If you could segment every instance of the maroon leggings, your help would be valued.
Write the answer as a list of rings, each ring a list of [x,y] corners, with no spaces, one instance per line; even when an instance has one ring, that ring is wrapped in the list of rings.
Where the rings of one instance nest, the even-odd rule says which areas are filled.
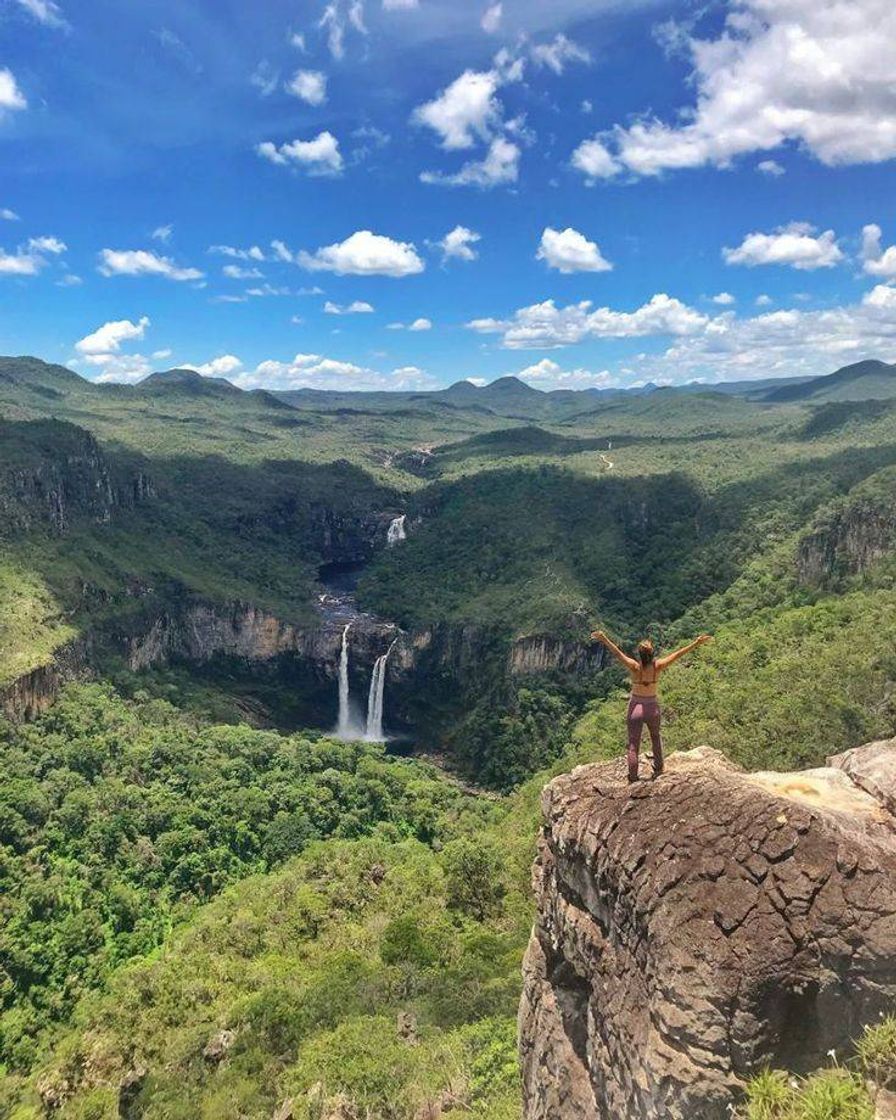
[[[662,773],[664,764],[661,730],[661,712],[658,700],[652,697],[641,697],[632,695],[627,712],[628,740],[628,773],[630,781],[638,778],[639,754],[643,728],[647,726],[651,739],[653,755],[653,768],[655,776]]]

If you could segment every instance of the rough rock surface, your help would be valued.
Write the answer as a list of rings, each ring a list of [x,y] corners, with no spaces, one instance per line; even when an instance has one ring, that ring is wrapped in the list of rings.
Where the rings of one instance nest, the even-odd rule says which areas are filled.
[[[671,757],[664,778],[628,787],[622,761],[583,767],[551,783],[543,793],[544,827],[533,877],[539,912],[525,964],[520,1034],[526,1120],[722,1120],[745,1079],[766,1064],[803,1072],[825,1063],[828,1049],[845,1050],[861,1028],[896,1000],[896,821],[885,805],[848,778],[846,769],[828,768],[797,774],[745,774],[707,747]]]
[[[828,759],[828,765],[845,772],[855,784],[876,798],[892,813],[896,816],[896,738],[874,742],[834,756]]]

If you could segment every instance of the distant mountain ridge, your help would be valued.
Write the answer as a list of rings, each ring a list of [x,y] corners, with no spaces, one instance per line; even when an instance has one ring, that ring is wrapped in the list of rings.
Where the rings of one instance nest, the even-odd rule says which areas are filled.
[[[825,403],[839,401],[857,401],[873,399],[888,399],[896,396],[896,364],[888,364],[878,360],[866,360],[840,368],[832,374],[820,376],[801,383],[772,388],[762,399],[770,403],[802,402],[807,403]]]

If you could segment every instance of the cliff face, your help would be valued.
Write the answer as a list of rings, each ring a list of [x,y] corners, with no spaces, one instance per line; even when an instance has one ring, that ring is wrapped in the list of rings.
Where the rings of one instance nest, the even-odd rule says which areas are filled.
[[[628,787],[621,761],[584,767],[549,784],[543,795],[544,828],[533,876],[539,912],[525,963],[519,1030],[527,1120],[723,1120],[746,1078],[767,1065],[804,1071],[825,1063],[829,1049],[842,1049],[896,999],[896,817],[872,792],[896,766],[895,740],[832,760],[830,768],[793,775],[742,773],[707,748],[672,757],[663,779]]]
[[[797,570],[801,582],[813,586],[824,586],[849,576],[862,574],[881,560],[896,553],[896,474],[886,471],[872,477],[868,486],[822,518],[800,543],[797,556]]]
[[[66,533],[75,518],[81,517],[96,522],[110,521],[116,508],[127,508],[152,498],[154,493],[151,479],[144,472],[134,471],[123,477],[115,476],[95,439],[88,433],[72,425],[59,422],[4,423],[1,435],[10,445],[0,466],[0,513],[6,535],[27,532],[35,528],[48,528],[56,534]]]
[[[336,677],[341,648],[343,625],[335,622],[306,627],[294,626],[251,604],[236,603],[220,605],[198,602],[177,613],[167,613],[156,619],[144,633],[126,640],[126,659],[130,669],[139,670],[176,658],[198,663],[206,662],[219,655],[257,662],[269,661],[282,655],[293,655],[315,665],[326,675]],[[366,619],[353,624],[351,646],[354,659],[364,664],[371,663],[384,651],[383,646],[395,637],[395,627]]]

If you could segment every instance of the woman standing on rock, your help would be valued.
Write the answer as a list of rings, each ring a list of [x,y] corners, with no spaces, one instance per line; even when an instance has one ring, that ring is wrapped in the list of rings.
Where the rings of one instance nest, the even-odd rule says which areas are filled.
[[[616,659],[625,666],[631,676],[631,694],[627,715],[628,737],[628,775],[630,783],[638,780],[639,752],[644,724],[648,727],[652,745],[654,778],[659,777],[664,768],[663,745],[661,731],[661,711],[657,694],[657,684],[660,674],[670,665],[699,646],[711,640],[711,635],[703,634],[687,645],[661,658],[655,657],[654,645],[650,639],[641,640],[637,648],[638,658],[629,657],[602,631],[594,631],[591,637],[605,646]]]

